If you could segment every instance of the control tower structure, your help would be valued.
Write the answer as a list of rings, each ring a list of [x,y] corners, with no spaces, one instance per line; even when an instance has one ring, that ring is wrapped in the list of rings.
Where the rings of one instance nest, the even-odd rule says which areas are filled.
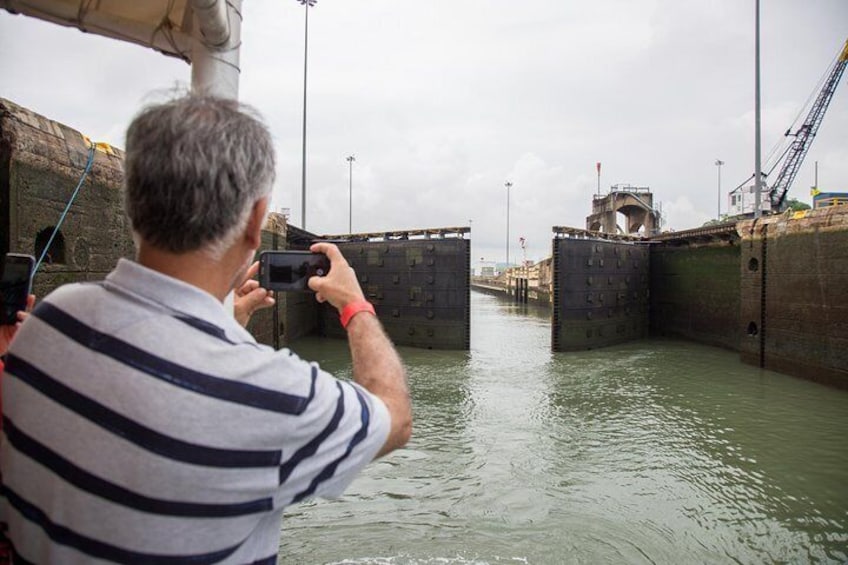
[[[586,230],[615,234],[635,235],[640,233],[647,236],[659,234],[660,224],[660,213],[654,206],[652,194],[649,187],[638,187],[626,184],[618,184],[610,187],[609,193],[605,195],[597,194],[593,196],[592,214],[586,217]],[[618,212],[624,216],[625,222],[623,226],[617,224]]]

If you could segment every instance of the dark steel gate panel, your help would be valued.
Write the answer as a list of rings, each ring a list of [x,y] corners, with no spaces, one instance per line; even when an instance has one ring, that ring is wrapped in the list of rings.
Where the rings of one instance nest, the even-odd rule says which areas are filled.
[[[395,344],[434,349],[468,350],[470,346],[470,240],[462,238],[434,238],[430,239],[390,239],[383,241],[359,241],[337,242],[345,257],[355,270],[367,298],[375,305],[375,309],[389,336]],[[322,308],[322,332],[327,336],[344,337],[335,309]]]
[[[646,337],[648,333],[649,250],[647,246],[629,242],[555,237],[553,241],[553,289],[552,350],[557,351],[571,351],[597,348]]]

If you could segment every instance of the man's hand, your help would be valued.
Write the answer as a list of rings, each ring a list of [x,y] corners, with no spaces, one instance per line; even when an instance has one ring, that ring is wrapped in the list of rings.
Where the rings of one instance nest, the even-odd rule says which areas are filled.
[[[5,354],[15,334],[22,323],[26,318],[33,307],[36,299],[35,295],[28,295],[26,309],[17,313],[18,322],[10,325],[0,325],[0,355]]]
[[[273,306],[275,301],[270,291],[260,287],[259,282],[253,278],[258,273],[259,267],[259,261],[253,263],[246,273],[245,279],[239,287],[234,290],[234,316],[238,323],[246,327],[251,317],[256,311]]]
[[[330,261],[331,266],[328,274],[322,277],[316,276],[310,277],[308,284],[309,288],[316,292],[316,299],[320,302],[330,302],[340,313],[347,304],[357,301],[365,300],[364,294],[357,279],[355,271],[348,263],[336,245],[322,242],[313,244],[310,249],[313,253],[324,253]]]

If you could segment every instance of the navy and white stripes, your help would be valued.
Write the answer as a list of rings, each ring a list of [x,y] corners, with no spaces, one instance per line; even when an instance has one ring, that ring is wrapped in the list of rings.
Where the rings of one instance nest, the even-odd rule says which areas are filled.
[[[206,374],[156,356],[126,342],[89,327],[49,303],[44,302],[31,314],[44,321],[68,338],[91,350],[108,356],[122,363],[177,386],[196,391],[205,395],[267,410],[296,415],[303,412],[314,394],[314,383],[307,398],[266,389]]]

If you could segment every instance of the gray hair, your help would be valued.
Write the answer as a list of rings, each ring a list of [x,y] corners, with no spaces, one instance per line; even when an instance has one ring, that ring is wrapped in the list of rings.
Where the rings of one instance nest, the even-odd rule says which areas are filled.
[[[217,256],[226,249],[245,226],[251,209],[257,200],[270,193],[274,178],[275,160],[270,133],[255,110],[236,101],[206,96],[190,95],[142,110],[128,128],[126,139],[124,205],[135,235],[155,247],[175,254],[203,250]]]

